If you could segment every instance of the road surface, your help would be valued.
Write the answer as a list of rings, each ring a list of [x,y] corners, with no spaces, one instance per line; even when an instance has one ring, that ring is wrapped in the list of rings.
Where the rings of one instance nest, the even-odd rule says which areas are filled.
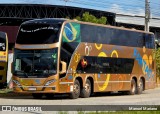
[[[88,107],[89,105],[102,106],[110,106],[114,108],[118,106],[127,105],[135,106],[140,105],[144,106],[147,105],[160,105],[160,88],[156,88],[154,89],[146,90],[140,95],[126,95],[118,93],[114,93],[110,94],[107,93],[99,94],[94,95],[89,98],[83,98],[73,99],[69,99],[67,95],[57,95],[53,98],[51,99],[47,99],[45,96],[41,99],[32,99],[34,98],[30,95],[26,95],[12,94],[10,93],[7,95],[0,94],[0,104],[1,106],[8,105],[16,106],[21,105],[24,107],[26,105],[38,106],[45,105],[64,106],[73,105],[67,110],[72,110],[73,107],[79,105]],[[50,107],[51,109],[48,110],[55,110],[55,106],[54,108]],[[63,107],[59,108],[63,110]],[[94,110],[93,106],[92,109]],[[97,108],[96,106],[95,108]],[[1,111],[0,113],[1,114]]]

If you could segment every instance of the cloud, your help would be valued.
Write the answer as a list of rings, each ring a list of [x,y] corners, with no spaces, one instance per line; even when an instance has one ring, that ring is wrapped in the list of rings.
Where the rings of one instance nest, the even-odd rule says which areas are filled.
[[[31,3],[36,4],[47,3],[49,1],[47,0],[19,0],[23,3]]]
[[[145,15],[145,13],[144,9],[140,8],[131,8],[133,9],[129,8],[129,9],[126,7],[127,8],[123,7],[123,9],[120,5],[116,4],[112,4],[108,11],[120,14],[132,15],[143,16]]]

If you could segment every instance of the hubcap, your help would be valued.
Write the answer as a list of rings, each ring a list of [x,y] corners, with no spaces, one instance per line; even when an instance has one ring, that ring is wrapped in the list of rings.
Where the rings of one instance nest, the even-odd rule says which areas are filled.
[[[87,82],[85,86],[85,91],[90,92],[90,86]]]
[[[135,84],[132,83],[131,88],[132,86],[132,92],[135,92]]]
[[[74,92],[76,95],[79,94],[79,90],[80,90],[79,86],[77,85],[78,84],[74,85]]]
[[[140,90],[143,90],[143,83],[141,79],[140,82]]]

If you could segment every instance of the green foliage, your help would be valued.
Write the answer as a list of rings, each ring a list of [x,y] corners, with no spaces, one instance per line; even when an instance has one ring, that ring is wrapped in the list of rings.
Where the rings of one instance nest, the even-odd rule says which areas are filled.
[[[89,22],[101,24],[107,24],[107,18],[103,16],[100,18],[98,18],[91,14],[88,13],[90,12],[85,12],[84,14],[83,12],[82,18],[78,16],[75,18],[80,21]]]
[[[160,111],[117,111],[115,112],[89,112],[85,114],[159,114],[160,112]]]
[[[155,53],[156,66],[156,70],[157,76],[160,76],[160,49],[159,47],[156,51],[155,49],[154,55]]]
[[[13,91],[13,89],[9,89],[5,88],[7,89],[0,89],[0,94],[2,94],[9,93]]]
[[[59,114],[70,114],[66,111],[61,111],[59,112],[57,113]]]

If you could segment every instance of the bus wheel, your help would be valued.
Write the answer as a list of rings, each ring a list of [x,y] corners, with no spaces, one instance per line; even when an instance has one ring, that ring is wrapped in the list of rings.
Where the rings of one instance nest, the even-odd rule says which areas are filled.
[[[138,90],[138,94],[141,94],[143,90],[144,86],[144,84],[142,79],[141,77],[139,84]]]
[[[69,94],[69,97],[72,99],[77,99],[80,95],[80,84],[78,80],[76,79],[73,86],[73,92]]]
[[[42,93],[32,93],[33,98],[37,99],[41,99],[43,95]]]
[[[85,86],[81,91],[81,95],[80,96],[84,98],[86,98],[90,97],[91,93],[91,83],[89,79],[87,79],[86,82]]]
[[[130,91],[126,92],[130,95],[132,95],[136,94],[137,90],[137,85],[135,80],[133,78],[131,81],[131,86]]]

